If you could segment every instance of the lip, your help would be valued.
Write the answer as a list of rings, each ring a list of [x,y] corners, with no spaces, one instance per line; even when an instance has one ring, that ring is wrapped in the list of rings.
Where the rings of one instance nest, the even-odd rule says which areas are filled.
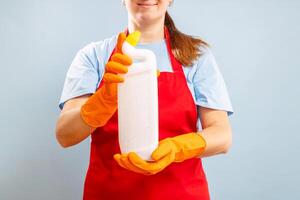
[[[147,7],[146,8],[158,5],[157,3],[146,3],[140,2],[142,3],[137,3],[137,6],[143,7]]]

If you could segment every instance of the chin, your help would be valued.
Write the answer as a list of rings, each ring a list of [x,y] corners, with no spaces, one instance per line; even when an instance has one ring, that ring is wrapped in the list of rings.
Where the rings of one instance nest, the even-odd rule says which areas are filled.
[[[135,16],[136,20],[140,23],[150,23],[155,21],[159,19],[161,17],[157,16],[153,16],[153,12],[151,13],[152,12],[149,12],[145,13],[140,13]]]

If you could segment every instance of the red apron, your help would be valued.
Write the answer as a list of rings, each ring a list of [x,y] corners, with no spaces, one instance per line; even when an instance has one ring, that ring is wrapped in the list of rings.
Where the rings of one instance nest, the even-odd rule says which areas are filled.
[[[118,118],[117,111],[105,126],[97,128],[92,134],[90,161],[84,185],[84,191],[83,200],[117,200],[121,199],[130,200],[172,200],[209,200],[209,192],[205,172],[203,171],[201,159],[197,158],[193,158],[180,163],[173,163],[160,172],[154,175],[147,176],[133,172],[123,168],[113,159],[113,155],[120,152],[118,137]],[[168,51],[172,66],[174,72],[161,72],[158,78],[158,93],[159,115],[159,140],[169,137],[173,137],[178,135],[197,131],[197,109],[189,89],[187,83],[181,64],[175,58],[171,51],[170,44],[169,33],[165,27],[165,35]]]

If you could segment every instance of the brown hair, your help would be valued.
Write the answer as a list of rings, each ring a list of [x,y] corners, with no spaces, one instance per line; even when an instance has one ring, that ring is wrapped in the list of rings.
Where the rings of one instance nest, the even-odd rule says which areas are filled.
[[[168,30],[170,34],[171,46],[172,51],[175,57],[181,64],[185,66],[189,66],[192,65],[195,60],[200,56],[201,56],[201,52],[200,47],[202,46],[209,47],[209,45],[204,41],[200,39],[183,33],[178,30],[175,25],[170,15],[169,15],[167,11],[165,15],[165,19],[164,23]]]

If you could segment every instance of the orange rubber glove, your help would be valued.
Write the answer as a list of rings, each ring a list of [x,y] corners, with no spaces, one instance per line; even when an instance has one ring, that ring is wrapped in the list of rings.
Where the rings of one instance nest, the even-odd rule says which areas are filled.
[[[100,88],[91,96],[89,98],[85,104],[81,108],[81,113],[80,111],[81,116],[85,123],[92,127],[96,128],[99,127],[104,126],[117,110],[117,84],[125,80],[118,74],[121,73],[123,74],[128,72],[128,66],[132,64],[132,60],[129,56],[122,54],[122,47],[124,40],[125,42],[126,37],[125,33],[120,33],[118,36],[118,40],[116,48],[116,52],[112,55],[111,60],[106,64],[105,71],[103,78],[104,79],[104,83],[101,88]]]
[[[169,165],[174,162],[181,162],[188,159],[200,156],[206,147],[206,142],[204,138],[198,133],[188,133],[184,134],[171,138],[167,138],[159,142],[159,146],[154,150],[151,156],[154,161],[146,161],[140,158],[135,152],[131,152],[128,154],[115,154],[114,158],[118,163],[122,167],[132,171],[146,175],[152,175],[157,173],[163,170]]]
[[[104,76],[103,77],[104,83],[101,88],[96,91],[81,108],[80,114],[84,122],[90,126],[95,128],[99,127],[104,126],[117,110],[117,84],[123,82],[124,82],[124,78],[117,74],[124,74],[128,72],[128,66],[132,64],[132,59],[128,56],[122,53],[122,46],[124,41],[127,40],[134,46],[137,44],[138,37],[135,32],[126,37],[126,33],[121,33],[118,35],[118,39],[116,47],[116,52],[112,56],[110,61],[106,64]],[[157,69],[157,77],[160,73]]]

